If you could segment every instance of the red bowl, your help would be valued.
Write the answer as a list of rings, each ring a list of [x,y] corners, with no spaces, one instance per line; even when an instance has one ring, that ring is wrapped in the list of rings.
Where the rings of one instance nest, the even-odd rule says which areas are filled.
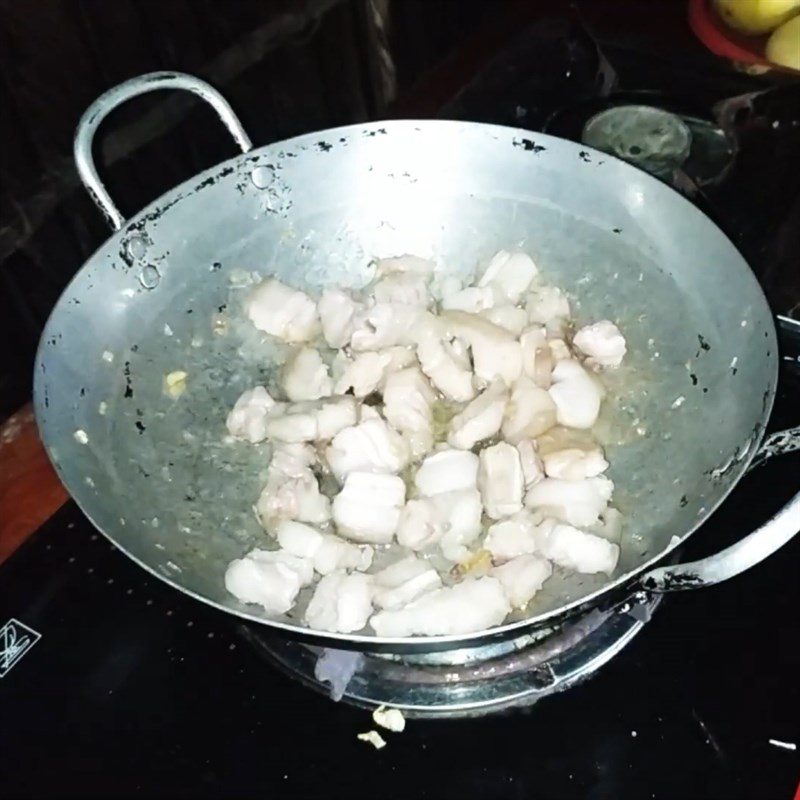
[[[688,11],[688,21],[693,32],[707,48],[715,54],[737,62],[767,66],[774,66],[763,56],[768,35],[748,36],[728,28],[715,12],[710,0],[689,0]]]

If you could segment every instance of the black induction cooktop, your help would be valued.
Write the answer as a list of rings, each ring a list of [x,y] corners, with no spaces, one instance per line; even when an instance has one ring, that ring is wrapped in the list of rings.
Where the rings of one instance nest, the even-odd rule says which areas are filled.
[[[521,711],[470,720],[409,721],[403,734],[385,734],[389,744],[379,752],[355,737],[374,727],[369,712],[329,700],[274,670],[251,644],[245,624],[176,592],[145,573],[107,542],[70,502],[0,569],[0,624],[17,620],[16,635],[32,642],[0,680],[0,794],[4,797],[63,797],[242,796],[266,798],[458,798],[539,798],[784,799],[792,797],[799,773],[798,753],[769,741],[799,744],[797,627],[799,538],[750,572],[717,587],[669,596],[640,634],[590,681]],[[682,554],[687,558],[699,557],[748,532],[797,489],[800,453],[775,459],[749,475]]]
[[[151,577],[111,546],[70,502],[0,568],[0,641],[0,797],[123,797],[183,796],[285,798],[479,799],[537,800],[555,798],[782,800],[793,797],[800,774],[798,707],[799,537],[756,568],[718,587],[669,595],[640,634],[592,679],[525,709],[469,720],[410,721],[402,734],[385,734],[389,744],[378,752],[356,735],[374,727],[368,712],[315,693],[275,670],[252,644],[254,627],[184,596]],[[766,88],[754,78],[686,62],[677,64],[625,44],[602,45],[572,22],[554,20],[527,30],[441,114],[493,121],[571,136],[588,111],[626,99],[626,92],[649,92],[650,104],[719,124],[737,143],[737,164],[694,199],[731,235],[753,265],[777,312],[788,313],[796,303],[796,268],[786,270],[796,249],[798,197],[790,166],[800,158],[796,95],[777,94],[741,103],[721,119],[711,107],[727,98]],[[687,560],[715,552],[749,532],[776,511],[800,486],[800,452],[774,459],[750,473],[680,554]],[[771,430],[800,424],[799,346],[785,337],[781,384]]]

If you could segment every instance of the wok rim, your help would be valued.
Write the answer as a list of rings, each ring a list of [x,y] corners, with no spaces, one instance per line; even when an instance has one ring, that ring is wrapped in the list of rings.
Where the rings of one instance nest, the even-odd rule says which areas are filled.
[[[438,119],[397,119],[354,124],[325,129],[274,142],[235,156],[194,175],[161,195],[125,221],[124,225],[98,246],[67,284],[50,312],[39,341],[34,362],[33,402],[35,419],[48,457],[69,495],[94,527],[118,549],[144,570],[172,588],[219,611],[265,627],[279,634],[321,645],[368,652],[420,653],[479,646],[493,640],[507,640],[534,630],[553,625],[586,609],[599,606],[603,598],[622,591],[684,544],[713,514],[741,481],[760,446],[774,405],[779,375],[779,361],[775,359],[760,419],[748,440],[749,446],[745,455],[736,462],[734,480],[691,526],[651,558],[593,591],[559,607],[535,616],[470,633],[430,636],[382,637],[361,633],[348,634],[322,631],[273,619],[223,604],[182,585],[131,553],[97,523],[86,503],[72,495],[70,483],[52,457],[45,432],[48,413],[43,404],[42,371],[46,341],[72,286],[100,253],[112,243],[119,244],[147,218],[175,200],[189,198],[194,185],[246,161],[256,162],[274,151],[312,145],[324,136],[366,134],[394,128],[412,128],[423,134],[422,127],[446,127],[479,129],[499,137],[536,137],[537,141],[574,151],[577,168],[582,162],[577,153],[583,151],[614,162],[618,168],[660,192],[667,192],[683,204],[687,213],[699,217],[732,247],[747,268],[755,291],[769,317],[767,329],[773,344],[777,346],[775,319],[763,290],[748,262],[721,228],[685,197],[663,182],[617,157],[578,142],[536,131],[488,123]]]

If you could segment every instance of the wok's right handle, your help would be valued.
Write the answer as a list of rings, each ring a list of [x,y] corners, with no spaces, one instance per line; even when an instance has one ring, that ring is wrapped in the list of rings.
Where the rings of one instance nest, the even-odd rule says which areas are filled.
[[[800,491],[774,517],[748,536],[719,553],[697,561],[654,569],[647,573],[642,580],[642,588],[648,591],[660,593],[709,586],[734,577],[760,562],[783,546],[800,531]]]
[[[120,230],[126,221],[114,203],[99,176],[92,155],[92,144],[96,130],[107,115],[124,102],[139,95],[162,89],[180,89],[195,94],[212,106],[244,154],[252,149],[252,142],[228,103],[213,87],[197,78],[183,73],[162,71],[145,74],[127,81],[112,88],[99,97],[86,111],[78,124],[74,142],[74,157],[79,175],[85,187],[114,230]]]

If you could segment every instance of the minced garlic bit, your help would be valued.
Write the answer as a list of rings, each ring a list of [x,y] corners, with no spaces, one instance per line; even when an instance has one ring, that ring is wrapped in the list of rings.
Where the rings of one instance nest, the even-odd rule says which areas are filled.
[[[684,403],[686,398],[683,396],[679,396],[679,397],[675,399],[671,405],[671,408],[676,409],[680,407]]]
[[[89,440],[88,436],[84,430],[79,429],[74,432],[73,436],[76,441],[81,444],[87,444]]]
[[[459,577],[469,575],[476,577],[484,575],[488,573],[492,566],[492,553],[486,549],[479,549],[460,562],[453,568],[453,572]]]
[[[372,717],[375,723],[381,727],[394,732],[402,732],[405,727],[405,719],[402,712],[398,709],[394,708],[387,708],[383,705],[373,711]]]
[[[102,359],[108,363],[109,363],[113,362],[114,358],[114,354],[112,352],[105,350],[102,355]]]
[[[379,750],[386,746],[386,742],[378,732],[374,730],[370,730],[370,731],[356,735],[360,741],[364,741],[369,743],[377,750]]]
[[[98,406],[98,413],[101,415],[105,415],[107,410],[107,405],[106,401],[101,401]]]
[[[186,389],[186,380],[188,376],[187,372],[180,370],[176,370],[164,376],[163,385],[163,392],[175,400],[182,395]]]

